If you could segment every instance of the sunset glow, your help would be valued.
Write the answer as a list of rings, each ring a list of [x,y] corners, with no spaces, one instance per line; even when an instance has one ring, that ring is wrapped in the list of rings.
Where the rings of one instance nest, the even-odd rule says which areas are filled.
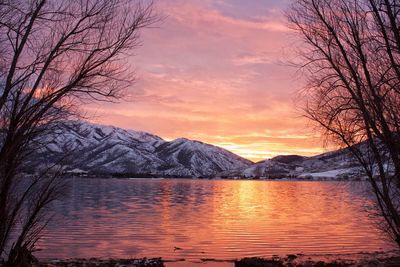
[[[146,29],[142,35],[143,46],[136,51],[136,56],[130,60],[135,67],[138,78],[136,85],[129,90],[129,100],[116,104],[99,104],[88,109],[93,121],[125,128],[150,132],[168,140],[183,137],[198,140],[220,146],[249,159],[256,161],[282,154],[314,155],[322,152],[320,139],[307,126],[307,122],[296,108],[296,93],[302,86],[302,79],[288,63],[293,57],[292,44],[296,41],[289,29],[283,13],[290,1],[237,1],[199,1],[168,0],[155,2],[156,9],[165,19],[154,28]]]
[[[282,181],[278,182],[240,181],[218,181],[184,180],[152,180],[144,182],[140,180],[130,180],[128,184],[121,180],[114,180],[110,185],[105,178],[99,181],[86,179],[76,189],[71,207],[64,212],[75,215],[67,218],[68,222],[56,231],[46,233],[46,237],[41,243],[41,255],[65,257],[71,253],[79,257],[105,255],[109,257],[123,257],[127,254],[134,253],[140,257],[150,257],[157,255],[166,259],[187,258],[180,266],[194,266],[185,263],[203,258],[212,253],[213,258],[222,260],[255,255],[269,256],[276,255],[285,255],[293,251],[316,255],[327,257],[327,252],[348,253],[357,250],[367,251],[378,247],[393,248],[382,240],[380,232],[372,227],[373,221],[369,216],[362,217],[357,205],[365,204],[365,199],[350,195],[351,187],[347,184],[336,184],[311,182],[297,183]],[[62,234],[77,231],[74,241],[81,245],[80,249],[72,248]],[[97,185],[96,192],[81,191],[84,184]],[[121,198],[117,205],[109,197]],[[135,201],[139,194],[144,194],[142,201]],[[97,205],[97,210],[86,206],[93,203]],[[129,197],[121,197],[121,194],[129,192]],[[145,211],[137,212],[144,207]],[[149,203],[143,202],[149,198]],[[78,203],[84,207],[79,208]]]

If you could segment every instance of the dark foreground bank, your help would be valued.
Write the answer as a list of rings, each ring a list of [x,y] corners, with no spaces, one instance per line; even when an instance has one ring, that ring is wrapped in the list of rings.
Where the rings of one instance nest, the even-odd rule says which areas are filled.
[[[296,262],[297,255],[289,255],[283,259],[273,259],[255,258],[244,258],[238,261],[235,261],[235,267],[299,267],[335,267],[364,266],[370,267],[391,266],[400,266],[400,257],[393,257],[387,258],[368,260],[360,261],[345,261],[337,260],[329,262],[308,260]]]
[[[370,259],[368,260],[346,260],[324,261],[301,260],[300,261],[296,255],[288,255],[284,258],[275,257],[269,258],[259,258],[255,257],[251,258],[245,258],[234,261],[221,261],[210,259],[202,259],[206,267],[208,262],[231,262],[232,266],[239,267],[342,267],[357,266],[378,267],[383,266],[400,266],[400,256]],[[165,261],[160,258],[154,258],[150,259],[146,258],[140,259],[101,259],[94,258],[90,259],[79,259],[57,260],[53,260],[42,262],[35,262],[30,266],[37,267],[165,267],[168,262],[168,266],[173,266],[173,262],[169,261]],[[186,260],[178,260],[178,262],[183,262]],[[190,266],[189,261],[187,266]]]

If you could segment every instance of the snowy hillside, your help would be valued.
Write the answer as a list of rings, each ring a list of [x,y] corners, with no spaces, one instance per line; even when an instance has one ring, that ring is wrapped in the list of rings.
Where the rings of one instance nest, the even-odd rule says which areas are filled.
[[[110,126],[97,125],[84,122],[68,122],[60,127],[55,137],[47,140],[45,149],[35,156],[31,163],[32,167],[43,163],[43,158],[47,164],[61,163],[71,170],[80,170],[99,173],[122,173],[163,175],[196,177],[201,176],[211,176],[223,171],[247,167],[251,162],[221,148],[200,142],[181,138],[168,142],[155,135],[143,132],[122,129]],[[41,163],[34,161],[41,158]]]
[[[155,135],[140,131],[126,130],[110,126],[97,125],[85,122],[70,122],[60,125],[56,135],[43,141],[46,145],[43,150],[34,155],[28,165],[29,171],[55,164],[64,166],[70,173],[89,172],[95,174],[143,175],[161,177],[214,177],[239,178],[288,178],[313,179],[347,179],[362,178],[362,173],[359,166],[346,149],[334,151],[311,157],[292,155],[278,156],[274,158],[254,163],[219,147],[197,141],[180,138],[168,142]]]
[[[281,156],[255,163],[252,166],[246,167],[240,170],[228,171],[221,174],[224,176],[230,176],[252,178],[283,178],[288,177],[304,179],[359,179],[363,177],[362,172],[360,167],[347,149],[343,149],[341,150],[334,151],[311,157],[304,157],[295,155]]]

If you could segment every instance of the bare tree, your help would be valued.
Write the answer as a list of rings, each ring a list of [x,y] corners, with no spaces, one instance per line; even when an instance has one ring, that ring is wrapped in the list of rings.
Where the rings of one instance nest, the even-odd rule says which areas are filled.
[[[55,132],[58,123],[78,115],[79,106],[82,101],[108,101],[121,97],[125,89],[133,83],[134,77],[127,60],[133,49],[139,45],[139,30],[155,21],[152,5],[130,0],[0,0],[0,258],[7,259],[8,266],[22,266],[32,251],[41,231],[46,224],[47,217],[45,211],[46,206],[60,194],[59,169],[50,168],[37,175],[29,176],[23,174],[23,169],[33,152],[42,148]]]
[[[326,137],[349,148],[353,155],[361,165],[372,186],[376,201],[376,207],[384,223],[384,229],[395,242],[400,246],[400,122],[400,3],[396,0],[295,0],[287,15],[292,26],[302,37],[304,45],[301,54],[304,63],[303,68],[307,73],[309,83],[303,92],[306,98],[305,115],[322,128]]]

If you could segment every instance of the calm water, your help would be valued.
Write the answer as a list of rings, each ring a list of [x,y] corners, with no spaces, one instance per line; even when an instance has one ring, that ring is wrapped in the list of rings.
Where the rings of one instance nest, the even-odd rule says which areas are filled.
[[[38,246],[44,250],[36,254],[43,258],[96,257],[162,257],[168,259],[178,259],[197,260],[203,258],[230,259],[252,256],[270,256],[274,254],[283,255],[290,253],[322,254],[385,250],[392,249],[391,244],[383,239],[371,220],[363,211],[364,204],[368,201],[361,193],[362,183],[277,181],[186,180],[104,179],[76,179],[71,180],[71,192],[68,200],[55,206],[57,215],[46,231]]]

